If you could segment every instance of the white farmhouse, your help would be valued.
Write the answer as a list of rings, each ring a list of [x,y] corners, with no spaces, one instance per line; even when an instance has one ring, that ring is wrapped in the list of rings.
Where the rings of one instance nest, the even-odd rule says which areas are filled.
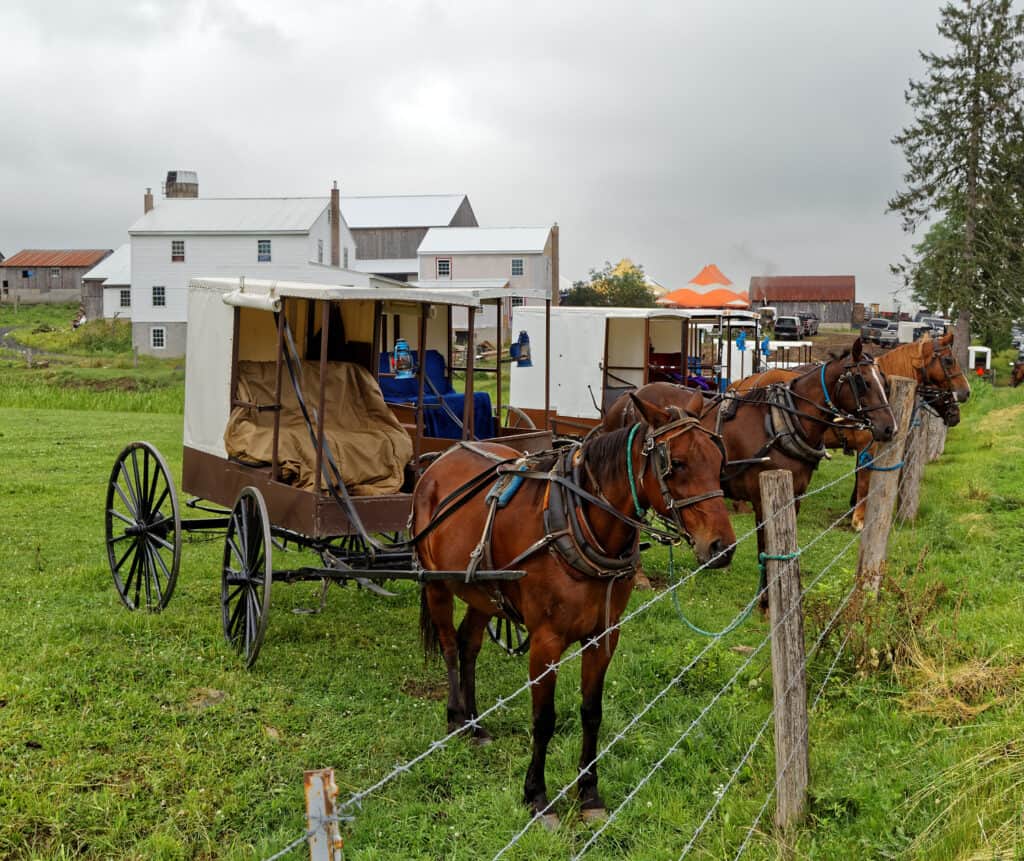
[[[145,213],[130,229],[130,301],[133,324],[133,343],[139,352],[170,357],[185,355],[188,283],[192,277],[241,276],[269,279],[323,281],[325,268],[336,273],[338,268],[347,269],[355,260],[355,242],[341,215],[339,193],[336,182],[329,197],[254,198],[199,198],[197,183],[189,184],[186,194],[172,193],[169,179],[166,198],[154,207],[149,192],[145,198]],[[347,283],[366,283],[369,277],[352,271]]]
[[[512,308],[542,301],[525,299],[516,293],[516,287],[547,290],[557,304],[558,293],[550,289],[557,272],[558,244],[558,228],[554,227],[509,227],[491,228],[469,227],[430,228],[418,248],[419,277],[417,282],[421,287],[458,286],[460,282],[498,280],[508,281],[510,298],[502,304],[502,327],[507,334],[511,324]],[[495,306],[488,306],[477,318],[475,326],[479,338],[494,338],[497,324]],[[453,312],[453,328],[466,329],[466,309],[455,308]]]

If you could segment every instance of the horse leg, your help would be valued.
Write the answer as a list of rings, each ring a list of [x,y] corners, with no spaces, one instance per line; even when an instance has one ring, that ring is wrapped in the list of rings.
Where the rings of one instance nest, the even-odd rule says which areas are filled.
[[[489,616],[469,606],[457,633],[461,689],[465,706],[467,720],[475,719],[478,715],[475,687],[475,665],[483,641],[483,637]],[[492,737],[482,726],[478,725],[472,729],[473,740],[481,744],[491,743]]]
[[[598,643],[585,648],[582,659],[581,680],[581,706],[580,710],[583,738],[579,766],[578,793],[583,819],[587,821],[602,819],[607,815],[604,803],[598,791],[598,768],[593,761],[597,753],[598,736],[602,717],[603,688],[606,672],[617,645],[620,630],[616,629]]]
[[[531,632],[529,660],[530,679],[536,683],[531,687],[533,718],[533,745],[532,756],[524,784],[524,801],[536,814],[549,806],[546,792],[545,769],[547,749],[554,731],[555,719],[555,690],[557,673],[553,671],[545,673],[549,665],[555,663],[564,651],[565,644],[562,638],[549,629]],[[558,827],[558,818],[554,812],[548,811],[541,818],[546,828]]]
[[[871,472],[870,468],[864,468],[857,472],[853,498],[851,504],[855,506],[851,520],[851,524],[854,531],[859,532],[864,528],[866,512],[866,499],[869,489]],[[871,453],[874,454],[874,446]]]
[[[436,630],[438,644],[446,665],[449,690],[447,706],[447,726],[449,733],[465,724],[466,717],[466,708],[459,675],[459,647],[453,622],[454,596],[444,584],[428,583],[423,587],[426,606],[431,620]]]

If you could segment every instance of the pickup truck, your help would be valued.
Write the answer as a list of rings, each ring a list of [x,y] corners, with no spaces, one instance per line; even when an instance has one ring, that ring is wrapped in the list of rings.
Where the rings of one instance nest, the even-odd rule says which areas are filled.
[[[882,318],[874,318],[867,321],[861,329],[861,339],[866,342],[871,342],[883,346],[889,347],[895,345],[898,341],[898,322]]]

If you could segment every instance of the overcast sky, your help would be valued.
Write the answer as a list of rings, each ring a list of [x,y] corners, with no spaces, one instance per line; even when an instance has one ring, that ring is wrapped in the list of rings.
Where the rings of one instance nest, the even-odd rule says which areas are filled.
[[[896,216],[885,214],[886,201],[901,185],[902,157],[889,139],[910,119],[902,97],[908,77],[922,74],[918,48],[936,48],[938,0],[675,0],[668,2],[425,2],[278,0],[95,0],[4,0],[0,5],[0,251],[8,255],[24,247],[117,247],[141,211],[144,188],[158,189],[167,169],[197,170],[201,196],[325,195],[335,178],[345,194],[465,192],[482,226],[561,224],[561,273],[577,279],[604,262],[628,255],[669,288],[682,287],[705,263],[714,262],[740,287],[757,274],[855,274],[860,300],[887,301],[896,284],[887,267],[910,247]]]

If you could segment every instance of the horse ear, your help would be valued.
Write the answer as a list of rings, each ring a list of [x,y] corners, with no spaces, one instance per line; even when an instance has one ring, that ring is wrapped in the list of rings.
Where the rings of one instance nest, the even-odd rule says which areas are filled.
[[[854,362],[859,362],[863,355],[863,344],[861,339],[859,336],[854,342],[851,349],[851,357]]]
[[[704,408],[704,399],[700,392],[694,391],[689,401],[684,407],[685,411],[694,416],[700,417]]]
[[[664,424],[669,420],[669,414],[655,404],[637,397],[634,392],[630,392],[629,397],[639,415],[652,427]]]

